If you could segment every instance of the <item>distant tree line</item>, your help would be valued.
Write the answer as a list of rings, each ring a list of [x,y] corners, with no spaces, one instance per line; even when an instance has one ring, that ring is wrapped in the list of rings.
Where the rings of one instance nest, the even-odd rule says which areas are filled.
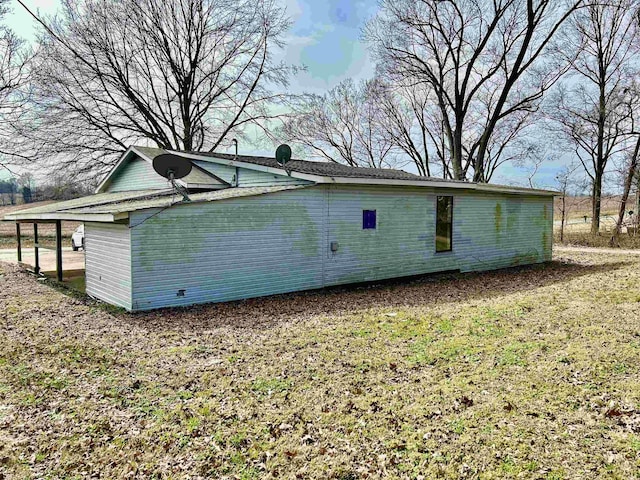
[[[0,180],[0,204],[3,206],[9,205],[26,204],[47,200],[67,200],[83,196],[92,194],[95,190],[96,185],[89,182],[84,182],[70,181],[65,175],[61,174],[52,175],[49,180],[36,186],[32,173],[27,173],[16,177],[11,177],[4,180]]]

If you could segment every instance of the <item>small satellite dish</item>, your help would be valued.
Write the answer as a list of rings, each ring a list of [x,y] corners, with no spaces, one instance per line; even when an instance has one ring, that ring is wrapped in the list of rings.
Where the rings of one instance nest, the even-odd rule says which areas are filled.
[[[187,190],[183,186],[178,184],[175,180],[185,177],[192,171],[192,163],[187,159],[174,154],[166,153],[154,157],[153,162],[153,168],[158,174],[168,179],[174,189],[183,196],[183,201],[190,201]]]
[[[291,147],[286,144],[282,144],[277,147],[275,155],[277,161],[280,165],[284,166],[287,162],[291,160],[292,152]]]
[[[167,153],[156,156],[153,160],[153,168],[158,174],[170,180],[180,179],[188,175],[192,169],[192,163],[187,159],[173,154]]]

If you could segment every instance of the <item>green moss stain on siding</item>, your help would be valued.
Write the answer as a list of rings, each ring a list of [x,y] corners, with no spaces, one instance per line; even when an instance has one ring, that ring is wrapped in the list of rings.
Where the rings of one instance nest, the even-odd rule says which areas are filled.
[[[496,244],[500,244],[502,240],[503,219],[502,216],[502,205],[499,201],[495,206],[494,214],[494,218],[495,240]]]
[[[269,228],[280,230],[284,242],[289,242],[293,249],[308,256],[318,255],[319,251],[319,231],[304,206],[293,203],[275,206],[245,201],[245,205],[224,204],[227,202],[216,202],[218,205],[203,209],[191,209],[189,205],[175,207],[150,218],[135,228],[138,238],[165,238],[174,249],[176,255],[159,258],[156,252],[143,249],[140,253],[140,265],[145,268],[153,268],[159,264],[165,265],[170,264],[177,265],[198,260],[201,255],[206,255],[208,245],[212,245],[220,235],[243,235],[250,232],[257,233]],[[188,237],[189,249],[182,248],[183,238],[172,233],[179,231]]]
[[[362,186],[332,185],[233,200],[178,206],[160,213],[132,230],[132,253],[134,296],[137,308],[143,309],[169,305],[184,305],[206,301],[222,301],[355,282],[374,280],[448,270],[477,271],[539,262],[547,258],[551,240],[551,199],[454,191],[453,253],[435,254],[435,196],[445,194],[441,190]],[[362,210],[377,210],[377,229],[362,230]],[[330,245],[335,240],[340,245],[336,252],[331,252]],[[176,297],[176,289],[186,289],[185,297]],[[139,213],[132,220],[133,225],[143,219]]]
[[[284,192],[206,203],[175,206],[150,218],[132,230],[133,256],[133,291],[137,310],[172,305],[184,305],[213,301],[224,301],[322,287],[322,261],[324,253],[322,235],[323,190],[312,188],[303,190]],[[139,222],[144,218],[137,214],[132,224]],[[181,290],[185,290],[183,295],[176,295]]]

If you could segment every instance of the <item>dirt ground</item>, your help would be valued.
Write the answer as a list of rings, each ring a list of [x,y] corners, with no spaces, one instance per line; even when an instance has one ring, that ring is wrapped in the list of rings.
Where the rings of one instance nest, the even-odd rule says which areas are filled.
[[[640,256],[562,252],[551,264],[470,275],[440,275],[409,282],[283,296],[130,315],[80,297],[69,297],[7,264],[0,264],[0,478],[301,478],[336,479],[417,478],[640,479]]]
[[[63,270],[72,270],[74,271],[85,269],[84,253],[82,250],[74,252],[71,247],[64,247],[62,252],[63,262]],[[40,248],[39,251],[39,262],[42,273],[56,272],[56,250]],[[0,249],[0,262],[4,262],[17,264],[17,249]],[[22,248],[22,262],[26,265],[35,266],[35,256],[33,248]]]

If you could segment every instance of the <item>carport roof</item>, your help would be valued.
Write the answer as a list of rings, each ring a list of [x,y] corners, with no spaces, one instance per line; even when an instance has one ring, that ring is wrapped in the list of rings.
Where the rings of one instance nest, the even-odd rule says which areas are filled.
[[[145,190],[98,194],[67,201],[48,204],[43,206],[14,212],[5,216],[4,221],[39,221],[66,220],[108,222],[114,222],[128,218],[130,212],[155,208],[167,208],[177,205],[183,205],[265,194],[294,189],[305,188],[305,185],[288,185],[284,186],[246,187],[238,187],[200,193],[190,194],[191,202],[185,202],[173,190]]]

